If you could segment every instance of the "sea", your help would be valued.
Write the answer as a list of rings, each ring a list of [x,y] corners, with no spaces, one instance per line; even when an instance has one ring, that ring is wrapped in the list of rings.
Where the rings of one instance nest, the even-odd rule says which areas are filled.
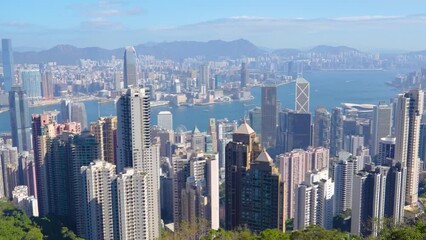
[[[403,72],[395,70],[390,71],[325,71],[309,72],[304,74],[304,78],[310,82],[310,111],[313,113],[316,107],[321,106],[331,110],[334,107],[341,106],[341,103],[377,104],[381,101],[389,102],[390,99],[396,96],[399,92],[386,84],[394,79],[395,75]],[[175,107],[167,106],[153,107],[151,111],[151,123],[156,125],[158,112],[163,111],[170,111],[173,115],[173,124],[175,129],[178,127],[191,130],[197,127],[202,131],[206,131],[208,127],[209,118],[235,120],[239,120],[248,115],[248,111],[256,106],[260,106],[261,96],[261,91],[260,87],[255,87],[251,89],[251,93],[254,99],[250,101],[239,101],[202,106],[182,107]],[[95,121],[101,116],[107,116],[116,115],[116,108],[114,102],[108,102],[104,103],[96,101],[85,101],[88,123]],[[283,108],[294,108],[295,102],[295,83],[280,85],[277,90],[277,97]],[[9,112],[0,113],[0,133],[10,132],[10,119]],[[46,111],[61,110],[59,105],[44,106],[34,107],[30,109],[30,113],[42,113]]]

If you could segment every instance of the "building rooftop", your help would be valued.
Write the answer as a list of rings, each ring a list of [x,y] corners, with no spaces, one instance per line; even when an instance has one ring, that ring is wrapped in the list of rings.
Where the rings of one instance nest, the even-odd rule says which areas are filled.
[[[244,121],[238,128],[234,133],[239,134],[248,134],[248,135],[256,132],[251,128],[248,123]]]
[[[269,155],[265,150],[262,150],[262,151],[257,158],[256,161],[261,162],[265,162],[272,163],[273,161],[271,157]]]

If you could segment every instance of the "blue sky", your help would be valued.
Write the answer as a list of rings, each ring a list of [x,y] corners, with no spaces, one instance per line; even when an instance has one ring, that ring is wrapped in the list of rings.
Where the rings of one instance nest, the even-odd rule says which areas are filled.
[[[97,46],[108,48],[115,48],[127,45],[135,45],[140,43],[185,40],[206,41],[215,39],[232,40],[242,38],[249,40],[259,46],[271,48],[307,48],[321,44],[353,46],[365,50],[415,50],[426,49],[426,0],[410,0],[406,1],[386,0],[310,0],[293,0],[289,1],[281,0],[214,0],[123,0],[100,1],[88,0],[6,0],[1,2],[0,27],[0,38],[12,38],[16,48],[49,48],[58,44],[72,44],[80,47]]]

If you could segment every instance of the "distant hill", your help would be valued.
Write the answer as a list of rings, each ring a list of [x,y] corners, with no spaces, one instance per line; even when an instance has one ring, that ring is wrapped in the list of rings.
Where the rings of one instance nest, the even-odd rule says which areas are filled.
[[[338,46],[334,47],[334,46],[323,45],[319,45],[309,50],[308,52],[314,53],[329,54],[339,54],[345,52],[360,52],[360,51],[354,48],[349,47],[345,46]]]
[[[227,57],[236,58],[245,56],[250,57],[255,57],[265,52],[250,42],[243,39],[226,42],[228,41],[215,40],[207,42],[183,41],[178,41],[172,42],[141,44],[134,47],[138,54],[151,55],[161,59],[171,59],[176,60],[191,57],[203,56],[209,59],[216,59],[222,57]],[[111,50],[95,47],[80,48],[70,45],[59,45],[50,49],[37,52],[33,51],[25,52],[14,52],[15,63],[31,63],[35,64],[54,61],[60,64],[77,64],[80,59],[104,60],[109,59],[113,56],[120,57],[123,55],[124,48]]]

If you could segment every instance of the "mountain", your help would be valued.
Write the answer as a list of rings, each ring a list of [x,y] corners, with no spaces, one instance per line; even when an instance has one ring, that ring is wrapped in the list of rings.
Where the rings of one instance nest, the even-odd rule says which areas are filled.
[[[336,46],[336,47],[325,45],[319,45],[309,50],[308,52],[312,53],[329,54],[339,54],[345,52],[360,52],[360,51],[354,48],[349,47],[345,46]]]
[[[160,59],[170,59],[177,60],[185,58],[202,56],[208,59],[217,59],[221,57],[225,57],[236,58],[245,56],[250,57],[255,57],[265,53],[248,40],[240,39],[239,40],[229,41],[215,40],[207,42],[182,41],[142,44],[135,46],[137,53],[145,55],[152,55]],[[95,47],[80,48],[70,45],[59,45],[45,51],[14,52],[14,58],[16,63],[30,63],[35,64],[49,62],[56,62],[59,64],[78,64],[79,59],[104,60],[109,59],[113,56],[119,57],[123,56],[124,48],[111,50]]]
[[[284,57],[296,56],[303,51],[296,49],[285,48],[287,49],[279,49],[272,52],[274,54]]]

